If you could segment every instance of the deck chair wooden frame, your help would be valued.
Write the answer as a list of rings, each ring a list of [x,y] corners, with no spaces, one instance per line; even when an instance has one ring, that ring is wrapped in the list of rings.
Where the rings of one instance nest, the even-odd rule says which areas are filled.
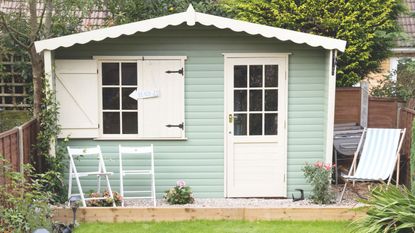
[[[351,180],[353,183],[353,186],[356,181],[383,181],[388,180],[387,185],[390,185],[395,167],[396,169],[396,185],[398,186],[399,182],[400,166],[400,152],[405,135],[407,129],[389,129],[365,128],[363,132],[354,156],[348,175],[342,177],[346,180],[341,194],[339,202],[341,202],[348,184]],[[399,137],[397,140],[396,137],[398,135],[391,135],[396,136],[392,139],[399,141],[389,141],[389,143],[383,143],[382,146],[393,146],[390,148],[391,152],[390,156],[394,156],[394,158],[389,158],[393,163],[393,169],[387,169],[385,174],[383,178],[376,178],[358,177],[362,175],[355,173],[358,169],[361,162],[357,163],[359,154],[361,149],[362,149],[362,153],[366,146],[370,146],[374,147],[376,145],[366,145],[371,142],[367,142],[366,137],[370,130],[370,134],[392,132],[395,134],[399,133]],[[365,153],[371,154],[360,159],[367,159],[374,158],[370,156],[374,154],[374,149],[366,149]],[[385,135],[382,139],[385,141],[388,139]],[[377,164],[372,163],[374,167]],[[388,176],[384,179],[386,174]],[[371,150],[368,153],[367,150]],[[376,137],[371,135],[371,137]],[[387,171],[390,170],[390,173]],[[376,136],[379,137],[379,135]],[[363,144],[363,150],[362,148]]]
[[[140,147],[124,147],[119,144],[119,158],[120,180],[120,192],[123,198],[122,201],[122,205],[124,208],[124,200],[129,199],[143,199],[147,198],[152,199],[153,205],[155,208],[156,204],[155,182],[154,161],[154,154],[153,145],[151,144],[150,146]],[[142,191],[134,190],[130,190],[128,191],[124,190],[124,176],[128,175],[140,175],[149,176],[151,180],[151,189]],[[123,166],[123,155],[127,154],[141,156],[149,156],[150,162],[150,169],[138,170],[125,170]],[[137,193],[135,194],[142,193],[140,194],[146,193],[150,193],[150,196],[130,196],[126,197],[125,194],[130,193],[132,194]]]
[[[110,198],[114,199],[113,193],[110,185],[109,178],[110,175],[113,175],[113,172],[107,172],[105,164],[101,150],[99,146],[86,148],[72,148],[68,146],[67,148],[69,156],[70,162],[69,170],[68,195],[68,201],[72,195],[78,195],[80,196],[83,207],[86,207],[86,201],[91,200],[102,200],[107,198],[105,197],[90,197],[86,198],[80,181],[80,177],[93,176],[97,176],[97,192],[100,193],[101,191],[101,177],[105,178],[107,190],[109,192]],[[94,156],[98,156],[98,171],[84,172],[78,172],[74,159],[81,156],[90,157]],[[78,188],[79,194],[72,194],[72,184],[74,178]],[[116,205],[114,200],[113,207],[117,206]]]

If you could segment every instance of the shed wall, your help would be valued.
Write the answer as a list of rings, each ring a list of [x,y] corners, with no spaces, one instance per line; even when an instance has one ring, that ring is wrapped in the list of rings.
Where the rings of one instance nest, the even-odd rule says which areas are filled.
[[[185,26],[177,26],[118,38],[58,49],[55,54],[55,59],[90,59],[94,56],[188,56],[185,65],[185,107],[186,141],[102,141],[90,139],[70,139],[69,146],[90,146],[99,144],[103,151],[108,170],[118,173],[118,165],[117,150],[118,144],[139,146],[153,143],[155,147],[156,178],[157,192],[159,196],[179,179],[185,179],[193,189],[196,197],[224,197],[224,58],[222,53],[292,53],[289,58],[288,113],[288,195],[298,188],[310,190],[304,179],[301,169],[306,162],[323,161],[325,157],[325,122],[327,118],[326,96],[327,88],[327,77],[326,50],[303,45],[239,33],[202,26],[189,27]],[[87,186],[85,190],[93,189],[96,181],[92,178],[86,181]],[[118,176],[114,175],[112,179],[113,189],[118,191]],[[80,165],[82,169],[92,169],[92,161]],[[133,185],[134,180],[130,179],[125,182],[127,187]]]

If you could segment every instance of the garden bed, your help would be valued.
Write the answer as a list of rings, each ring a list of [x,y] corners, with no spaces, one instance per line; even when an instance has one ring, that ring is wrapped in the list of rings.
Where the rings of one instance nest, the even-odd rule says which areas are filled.
[[[79,208],[77,214],[77,220],[80,222],[109,222],[113,223],[118,222],[153,221],[173,221],[196,220],[246,220],[250,221],[263,220],[332,220],[341,221],[339,220],[351,221],[366,214],[358,208],[342,207],[326,207],[322,206],[318,207],[311,206],[305,207],[223,207],[184,207],[175,206],[173,207],[158,207],[154,208],[150,207],[95,207]],[[72,220],[72,210],[68,208],[56,208],[54,211],[54,221],[69,222]]]

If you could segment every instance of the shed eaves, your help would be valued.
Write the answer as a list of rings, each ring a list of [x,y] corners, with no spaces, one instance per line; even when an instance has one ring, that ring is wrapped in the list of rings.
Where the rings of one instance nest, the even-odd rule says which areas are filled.
[[[346,45],[346,41],[284,29],[246,22],[217,16],[196,12],[190,4],[186,12],[179,13],[161,17],[145,20],[127,24],[100,29],[59,37],[35,42],[36,51],[41,52],[44,50],[54,50],[60,47],[69,47],[78,44],[85,44],[92,41],[100,41],[109,38],[116,38],[125,35],[131,35],[137,32],[145,32],[154,29],[161,29],[170,26],[176,26],[186,22],[188,26],[193,26],[197,23],[207,26],[214,26],[221,29],[229,29],[238,32],[245,32],[252,35],[260,35],[267,38],[275,38],[284,41],[291,41],[298,44],[307,44],[314,47],[322,47],[326,49],[344,51]]]

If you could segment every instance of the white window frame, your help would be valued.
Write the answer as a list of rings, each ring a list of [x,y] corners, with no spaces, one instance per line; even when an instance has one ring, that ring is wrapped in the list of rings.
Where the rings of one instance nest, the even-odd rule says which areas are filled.
[[[131,62],[137,62],[137,76],[138,74],[137,86],[140,86],[140,79],[139,75],[143,73],[142,70],[142,60],[180,60],[183,68],[185,71],[185,60],[188,58],[185,56],[93,56],[93,59],[97,62],[98,94],[98,104],[99,136],[93,140],[174,140],[187,140],[185,133],[185,126],[183,130],[182,137],[173,138],[171,137],[147,137],[140,133],[140,126],[143,125],[144,112],[140,108],[140,104],[142,107],[142,99],[138,100],[138,134],[122,134],[121,130],[119,134],[103,134],[103,114],[102,91],[103,87],[102,82],[102,63],[108,63],[112,62],[116,63]],[[183,117],[183,121],[185,121],[185,98],[183,98]],[[124,110],[120,109],[118,110],[108,110],[111,112],[120,112]],[[122,116],[120,116],[120,130],[122,125]],[[122,93],[120,93],[120,100],[122,97]],[[185,77],[183,74],[183,78]]]

